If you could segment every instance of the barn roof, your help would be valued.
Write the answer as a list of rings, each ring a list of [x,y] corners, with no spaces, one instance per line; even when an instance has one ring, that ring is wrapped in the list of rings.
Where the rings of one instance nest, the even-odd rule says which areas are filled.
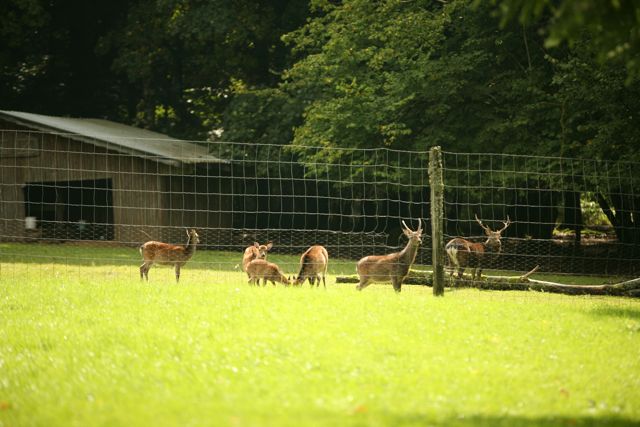
[[[101,119],[58,117],[22,112],[0,110],[0,118],[27,127],[43,131],[63,133],[70,138],[124,153],[175,166],[183,164],[214,163],[225,163],[227,162],[209,154],[206,147],[192,142],[175,139],[163,134],[118,123]]]

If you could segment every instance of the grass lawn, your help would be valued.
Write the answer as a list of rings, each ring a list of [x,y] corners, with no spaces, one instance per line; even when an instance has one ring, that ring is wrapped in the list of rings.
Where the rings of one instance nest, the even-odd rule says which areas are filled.
[[[450,425],[455,426],[574,426],[589,425],[622,426],[640,424],[640,301],[609,297],[581,297],[529,292],[447,291],[444,298],[433,298],[431,288],[406,285],[398,296],[389,285],[373,285],[360,293],[351,285],[335,285],[334,274],[353,274],[354,262],[330,263],[328,289],[247,286],[246,275],[235,268],[242,254],[199,251],[183,269],[180,285],[176,285],[171,268],[152,267],[149,284],[138,280],[139,255],[136,249],[51,245],[0,244],[0,426],[263,426],[370,426]],[[296,257],[269,255],[288,273],[295,272]]]

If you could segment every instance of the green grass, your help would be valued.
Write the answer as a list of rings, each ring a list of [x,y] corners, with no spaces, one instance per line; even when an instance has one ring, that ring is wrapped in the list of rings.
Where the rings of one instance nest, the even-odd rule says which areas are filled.
[[[373,285],[358,294],[352,285],[337,285],[331,276],[328,289],[248,287],[245,275],[234,268],[241,254],[199,252],[184,269],[180,284],[176,286],[171,269],[153,267],[147,284],[138,279],[139,256],[135,249],[1,244],[0,252],[0,426],[147,426],[239,426],[282,425],[286,426],[433,425],[475,426],[636,425],[640,422],[640,301],[616,298],[575,297],[529,292],[448,291],[444,298],[433,298],[430,288],[406,285],[398,296],[386,285]],[[353,272],[353,262],[329,266],[332,275]],[[295,257],[273,255],[274,260],[295,270]]]

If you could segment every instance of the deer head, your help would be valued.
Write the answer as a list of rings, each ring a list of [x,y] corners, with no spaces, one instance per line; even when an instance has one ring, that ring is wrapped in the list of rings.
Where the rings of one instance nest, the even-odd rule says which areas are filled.
[[[255,250],[252,252],[254,252],[256,259],[266,259],[267,253],[273,246],[273,242],[267,242],[267,244],[265,245],[261,245],[257,242],[254,242],[253,248],[254,246]]]
[[[489,227],[484,225],[480,219],[478,218],[476,213],[475,218],[478,223],[483,229],[487,235],[487,239],[484,244],[488,249],[494,252],[501,252],[501,235],[512,223],[507,215],[507,221],[502,221],[504,225],[500,230],[494,231]]]
[[[406,224],[404,220],[402,220],[403,229],[402,230],[405,235],[409,238],[409,241],[414,243],[418,245],[422,243],[421,234],[422,236],[422,225],[421,220],[419,217],[419,222],[418,229],[415,231],[411,230]]]
[[[200,242],[199,237],[195,229],[190,229],[192,230],[186,229],[186,233],[188,237],[188,241],[192,244],[197,244]]]

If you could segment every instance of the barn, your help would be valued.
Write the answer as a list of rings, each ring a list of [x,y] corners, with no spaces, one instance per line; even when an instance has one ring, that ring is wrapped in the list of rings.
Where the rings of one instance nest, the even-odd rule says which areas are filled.
[[[135,244],[150,238],[176,242],[184,241],[184,227],[195,227],[204,231],[226,230],[232,227],[231,200],[228,194],[229,178],[225,173],[226,162],[210,154],[206,146],[186,141],[173,139],[165,135],[101,119],[57,117],[14,111],[0,111],[0,239],[7,241],[53,241],[86,240],[109,241],[121,244]]]

